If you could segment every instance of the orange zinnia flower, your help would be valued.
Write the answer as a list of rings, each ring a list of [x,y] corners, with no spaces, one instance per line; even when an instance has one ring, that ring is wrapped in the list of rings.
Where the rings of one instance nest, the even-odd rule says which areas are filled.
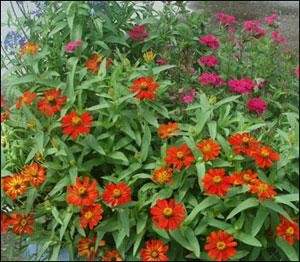
[[[34,219],[33,215],[29,214],[30,215],[26,215],[14,213],[11,216],[11,223],[13,227],[12,228],[13,232],[18,235],[29,234],[29,235],[33,233],[34,223]]]
[[[181,224],[184,220],[186,216],[185,206],[181,203],[176,202],[173,198],[168,200],[157,200],[156,204],[151,208],[150,207],[150,211],[152,218],[152,220],[157,227],[162,229],[169,230],[174,230],[179,228]]]
[[[236,250],[237,242],[235,242],[233,236],[222,230],[218,230],[220,231],[213,231],[207,238],[207,240],[206,244],[204,248],[207,252],[209,257],[214,261],[227,261],[227,260],[235,255],[237,251]]]
[[[80,212],[81,216],[80,217],[80,224],[82,228],[90,227],[89,228],[91,231],[102,219],[103,209],[101,205],[99,204],[94,204],[92,205],[83,207]]]
[[[257,165],[261,168],[268,168],[272,166],[274,161],[278,161],[280,158],[279,154],[271,149],[270,147],[264,146],[260,146],[262,147],[258,147],[253,153],[253,158],[254,158]]]
[[[85,67],[90,71],[95,74],[98,72],[101,62],[103,58],[103,56],[98,54],[93,54],[85,63]]]
[[[11,224],[11,220],[10,216],[5,213],[1,212],[0,217],[1,215],[1,234],[5,234],[10,226]]]
[[[126,204],[131,201],[131,189],[126,183],[122,182],[116,184],[110,183],[106,185],[102,196],[104,202],[108,205],[112,207],[116,207],[117,206]]]
[[[123,260],[120,254],[117,250],[108,250],[108,252],[107,250],[102,258],[102,261],[123,261]]]
[[[152,176],[152,180],[157,183],[159,184],[163,184],[170,183],[172,180],[173,174],[173,170],[171,168],[167,168],[161,167],[162,168],[155,169]]]
[[[192,163],[193,163],[195,159],[192,153],[192,152],[186,144],[184,144],[177,147],[175,146],[173,146],[168,149],[167,149],[165,161],[167,164],[179,170],[190,167]]]
[[[203,140],[199,143],[197,145],[203,156],[204,161],[208,161],[216,159],[219,156],[221,149],[220,145],[214,140],[212,139],[206,139],[204,140]]]
[[[225,170],[221,168],[218,168],[214,169],[210,169],[206,172],[204,178],[203,176],[203,181],[204,191],[208,194],[220,196],[225,196],[230,188],[230,178],[227,176],[225,176]]]
[[[44,92],[44,98],[41,99],[38,103],[38,108],[41,112],[47,116],[52,116],[56,113],[60,111],[62,106],[63,106],[66,101],[67,97],[61,95],[61,90],[57,89],[53,88],[55,89],[51,89]]]
[[[90,206],[94,204],[99,195],[99,192],[97,188],[97,183],[95,179],[90,179],[89,177],[85,176],[85,177],[76,179],[76,183],[74,185],[68,186],[67,190],[67,194],[66,198],[68,203],[71,204],[78,206]]]
[[[255,183],[258,178],[258,174],[253,171],[249,169],[250,170],[241,171],[237,171],[233,172],[231,176],[230,175],[230,180],[231,184],[235,185],[235,186],[239,185]]]
[[[87,112],[83,113],[82,115],[78,115],[75,111],[73,111],[63,117],[61,121],[62,125],[63,133],[66,135],[70,135],[74,141],[80,134],[88,134],[90,131],[92,124],[92,116]]]
[[[79,256],[84,257],[89,261],[94,261],[95,257],[96,257],[95,244],[95,239],[85,238],[81,238],[78,243],[77,246]]]
[[[156,91],[159,86],[157,82],[151,77],[141,77],[139,78],[134,80],[130,88],[130,91],[137,94],[135,96],[141,100],[154,100],[156,95]]]
[[[160,138],[165,139],[166,139],[174,135],[179,131],[179,127],[177,123],[175,122],[170,122],[166,124],[161,124],[158,129],[157,131]]]
[[[10,115],[9,111],[4,111],[6,112],[2,112],[1,115],[1,123],[9,119],[9,113]]]
[[[16,103],[16,108],[19,109],[24,105],[27,104],[25,105],[30,105],[32,104],[36,97],[36,93],[34,93],[29,91],[25,91],[21,97],[19,97]]]
[[[281,220],[279,225],[277,226],[276,231],[277,236],[281,237],[291,245],[292,245],[297,241],[299,241],[299,228],[298,223],[285,219],[287,218],[281,217],[280,221]]]
[[[25,54],[30,55],[34,55],[38,52],[39,46],[38,44],[32,42],[28,42],[26,43],[21,47],[20,52],[21,56],[23,56]]]
[[[244,154],[248,156],[251,156],[253,152],[260,144],[260,142],[258,141],[248,133],[244,132],[246,133],[240,133],[233,135],[229,137],[228,141],[231,145],[235,154]]]
[[[158,240],[153,239],[153,240],[147,240],[143,248],[141,249],[140,254],[141,261],[169,261],[167,254],[169,248],[162,240]]]
[[[275,196],[277,195],[276,191],[275,191],[273,186],[266,183],[260,180],[256,180],[255,182],[250,185],[250,192],[254,194],[257,194],[258,198],[262,200],[267,199],[271,199]]]
[[[3,189],[6,194],[11,198],[13,199],[13,200],[22,195],[27,191],[27,182],[22,175],[18,174],[17,174],[13,176],[8,176],[4,178],[3,179]]]
[[[22,171],[22,175],[24,176],[24,180],[29,181],[32,186],[37,187],[44,183],[46,177],[45,175],[46,171],[44,167],[37,163],[33,163],[29,165],[26,165]]]

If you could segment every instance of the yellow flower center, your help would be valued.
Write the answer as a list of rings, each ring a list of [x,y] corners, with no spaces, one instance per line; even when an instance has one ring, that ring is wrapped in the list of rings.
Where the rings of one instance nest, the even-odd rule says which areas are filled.
[[[247,137],[243,137],[242,140],[243,143],[248,143],[249,142],[249,138]]]
[[[47,100],[50,102],[54,100],[54,96],[50,95],[48,97],[47,95]]]
[[[223,250],[227,247],[226,246],[225,242],[221,241],[217,242],[217,246],[216,244],[218,250]]]
[[[167,217],[171,217],[173,214],[173,209],[168,207],[166,208],[164,208],[163,213],[164,216]]]
[[[295,234],[294,233],[294,228],[290,226],[290,227],[287,228],[286,233],[286,234],[291,235]]]
[[[148,85],[146,83],[142,83],[140,86],[140,89],[143,91],[147,91],[148,89]]]
[[[207,152],[211,151],[211,146],[208,144],[206,144],[203,148],[203,152]]]
[[[244,181],[248,182],[250,179],[250,178],[249,174],[247,174],[243,175],[243,177]]]
[[[90,219],[93,215],[94,214],[90,211],[89,211],[84,214],[86,215],[84,215],[86,219]]]
[[[261,155],[264,157],[268,157],[269,155],[269,151],[268,150],[263,148],[262,150],[261,148]]]
[[[158,252],[155,250],[151,252],[151,256],[152,258],[156,258],[158,256]]]
[[[81,118],[78,116],[74,116],[72,119],[72,123],[75,125],[77,125],[81,123]]]
[[[262,183],[261,183],[258,188],[258,191],[261,193],[265,192],[266,190],[267,192],[268,186],[269,185]]]
[[[178,159],[182,159],[184,156],[183,152],[179,151],[178,151],[176,155]]]
[[[217,184],[221,182],[222,180],[223,179],[219,176],[216,176],[213,178],[213,182]]]
[[[81,195],[85,194],[86,190],[86,188],[82,187],[80,187],[78,191],[80,195]]]
[[[114,189],[113,192],[113,197],[115,198],[119,198],[121,195],[121,191],[118,189]]]
[[[20,223],[22,227],[23,225],[23,227],[27,224],[27,220],[26,219],[22,219]]]

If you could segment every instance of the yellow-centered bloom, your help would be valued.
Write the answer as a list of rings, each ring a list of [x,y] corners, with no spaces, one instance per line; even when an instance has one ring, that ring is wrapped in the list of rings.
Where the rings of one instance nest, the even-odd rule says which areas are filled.
[[[148,63],[152,62],[155,58],[156,56],[156,54],[151,51],[146,51],[148,52],[145,52],[143,56],[144,60]]]

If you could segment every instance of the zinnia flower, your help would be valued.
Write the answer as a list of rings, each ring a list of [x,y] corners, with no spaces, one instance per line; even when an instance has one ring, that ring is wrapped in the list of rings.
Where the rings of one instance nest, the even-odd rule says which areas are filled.
[[[99,204],[94,204],[90,206],[83,206],[80,212],[80,224],[82,228],[90,227],[89,228],[91,231],[102,219],[103,209],[101,205]]]
[[[235,242],[233,236],[226,232],[227,231],[220,230],[218,231],[213,231],[207,238],[206,244],[204,248],[207,252],[211,260],[216,261],[226,261],[230,258],[234,256],[237,252],[236,250],[237,242]]]
[[[271,33],[271,37],[273,41],[274,42],[278,44],[286,44],[287,42],[286,36],[285,38],[283,35],[276,31],[274,31]]]
[[[64,135],[70,135],[74,141],[80,134],[87,134],[90,132],[92,124],[92,117],[89,112],[85,112],[81,115],[77,115],[79,114],[74,111],[73,111],[63,117],[61,121],[63,131]]]
[[[137,25],[133,27],[128,33],[129,37],[134,41],[144,41],[144,39],[148,37],[149,33],[147,31],[145,26],[143,25]]]
[[[220,45],[219,39],[215,36],[211,34],[207,34],[209,35],[206,35],[199,37],[199,43],[204,45],[214,50],[218,49]]]
[[[264,18],[264,21],[270,26],[271,26],[275,23],[278,18],[278,15],[275,13],[274,13],[270,16],[268,16]]]
[[[6,112],[2,112],[1,115],[1,123],[9,119],[9,113],[10,115],[9,111],[4,111]]]
[[[68,204],[72,204],[78,206],[90,206],[94,204],[99,195],[99,192],[97,188],[97,183],[95,179],[90,179],[90,178],[86,176],[82,178],[77,177],[76,182],[76,183],[67,187],[67,194],[66,199],[68,203]]]
[[[298,223],[289,220],[283,217],[280,218],[280,223],[276,228],[276,235],[282,238],[290,244],[288,245],[292,245],[298,241],[299,241],[299,227]]]
[[[25,55],[23,54],[31,55],[35,55],[38,51],[39,47],[38,44],[32,42],[28,42],[26,43],[21,47],[20,52],[21,56]]]
[[[219,62],[217,58],[213,55],[207,55],[205,56],[201,56],[198,61],[198,64],[201,65],[209,67],[214,67],[219,64]]]
[[[262,37],[266,34],[266,30],[260,27],[260,21],[256,20],[247,20],[249,21],[245,21],[243,26],[245,31],[249,33],[255,37],[258,38]]]
[[[161,65],[165,65],[169,62],[165,59],[163,58],[158,58],[156,61],[156,64]]]
[[[256,180],[254,183],[250,184],[250,191],[252,194],[256,194],[260,200],[271,199],[273,199],[277,194],[273,186],[266,183],[260,180]]]
[[[17,174],[13,176],[9,176],[5,177],[2,179],[3,189],[7,196],[8,195],[13,200],[22,195],[27,191],[27,182],[24,178],[24,176],[19,174]]]
[[[173,198],[168,200],[157,200],[156,204],[151,208],[150,207],[150,211],[152,218],[152,220],[157,227],[161,229],[170,230],[174,230],[179,228],[181,224],[184,220],[186,216],[185,206],[181,203],[176,202]]]
[[[28,181],[32,186],[37,187],[43,184],[46,178],[45,174],[46,172],[45,168],[39,164],[37,163],[33,163],[29,165],[26,165],[22,171],[22,175],[24,176],[24,180]]]
[[[167,149],[165,160],[166,163],[171,166],[179,170],[190,167],[192,163],[193,163],[195,159],[192,153],[192,152],[186,144],[182,144],[184,145],[177,146],[173,146]]]
[[[91,239],[87,237],[88,238],[81,238],[78,243],[77,246],[79,256],[84,257],[89,261],[94,261],[95,257],[96,257],[95,244],[95,239]]]
[[[251,92],[254,88],[255,84],[251,79],[247,78],[243,78],[239,80],[237,79],[230,80],[228,81],[228,85],[229,87],[231,92],[242,94]]]
[[[169,247],[161,240],[157,240],[153,239],[146,241],[146,242],[143,248],[141,249],[140,254],[141,261],[168,261],[169,259],[167,255],[167,254]]]
[[[34,226],[34,218],[32,214],[26,215],[14,213],[11,215],[11,219],[12,229],[15,234],[20,235],[29,234],[30,236],[33,232]]]
[[[103,56],[96,53],[94,54],[89,58],[88,59],[85,63],[85,67],[90,71],[95,74],[98,72],[99,68],[103,58]]]
[[[252,156],[255,160],[256,164],[261,168],[268,168],[272,166],[274,161],[278,161],[280,159],[280,155],[271,148],[267,146],[259,146],[261,147],[257,147],[255,151],[254,149]]]
[[[16,108],[19,109],[24,105],[31,105],[35,99],[36,97],[36,93],[34,93],[29,91],[25,91],[21,97],[19,97],[16,103]]]
[[[148,51],[144,53],[143,56],[144,59],[146,63],[148,63],[152,62],[155,58],[156,54],[152,51]]]
[[[220,145],[214,140],[212,139],[206,139],[204,140],[203,140],[199,143],[197,145],[203,156],[204,161],[208,161],[216,159],[219,156],[221,149]]]
[[[112,207],[114,207],[126,204],[130,202],[131,200],[131,193],[132,195],[131,189],[126,183],[122,182],[116,184],[110,183],[106,185],[102,196],[104,202],[108,205]]]
[[[203,178],[203,182],[204,190],[207,194],[212,195],[216,195],[221,197],[226,195],[230,188],[230,177],[226,176],[225,175],[225,170],[222,168],[216,168],[214,169],[209,169],[205,174]]]
[[[71,41],[65,45],[65,52],[69,53],[73,53],[77,48],[77,47],[81,46],[82,42],[81,40],[74,40],[76,41]]]
[[[222,12],[220,12],[216,14],[216,17],[219,23],[224,26],[228,26],[232,25],[236,23],[236,18],[233,16],[226,14]]]
[[[231,176],[230,177],[230,182],[235,186],[247,184],[247,185],[255,182],[258,178],[258,174],[252,170],[248,169],[249,170],[241,171],[237,171],[233,172]]]
[[[141,100],[154,100],[156,95],[156,91],[159,86],[157,82],[151,77],[139,77],[139,78],[134,80],[130,88],[130,91],[134,93],[136,93],[136,97]]]
[[[59,89],[54,89],[56,88],[45,91],[44,92],[44,98],[41,99],[38,103],[38,108],[44,115],[48,116],[52,116],[56,113],[60,111],[62,106],[63,106],[66,101],[67,97],[61,95],[61,90]]]
[[[247,105],[249,111],[251,112],[255,112],[257,114],[263,114],[267,107],[267,103],[262,99],[258,97],[256,98],[252,98],[248,100]]]
[[[102,258],[102,261],[123,261],[123,260],[120,254],[117,250],[108,250],[108,252],[107,250]]]
[[[198,80],[201,85],[206,86],[218,87],[223,85],[224,84],[224,80],[217,74],[216,73],[204,72],[199,76]]]
[[[180,94],[180,98],[181,102],[185,104],[189,104],[193,103],[194,99],[195,99],[196,95],[197,94],[195,89],[193,88],[185,91],[184,91]]]
[[[157,183],[159,184],[163,184],[170,183],[172,180],[173,174],[173,170],[171,168],[167,168],[161,167],[162,168],[155,169],[152,176],[152,180]]]
[[[8,229],[11,225],[11,219],[9,215],[3,212],[2,211],[0,215],[1,217],[1,234],[3,234],[7,233]]]
[[[230,136],[228,139],[229,144],[231,145],[235,154],[244,154],[248,156],[251,156],[256,149],[260,146],[260,142],[258,141],[252,136],[248,133],[246,132],[242,132],[244,133],[238,133]]]
[[[170,122],[166,124],[161,124],[157,130],[158,134],[161,139],[166,139],[177,134],[175,133],[178,133],[179,129],[179,127],[177,123],[175,122]]]

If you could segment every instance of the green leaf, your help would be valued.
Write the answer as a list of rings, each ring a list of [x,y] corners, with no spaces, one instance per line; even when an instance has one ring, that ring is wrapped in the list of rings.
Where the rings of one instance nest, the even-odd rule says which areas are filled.
[[[227,217],[226,220],[227,220],[233,217],[237,214],[244,210],[254,207],[258,205],[259,205],[259,201],[255,198],[248,198],[237,206],[237,207],[233,209]]]
[[[75,100],[74,81],[75,73],[78,61],[78,58],[76,57],[72,57],[68,59],[67,63],[71,70],[68,75],[67,80],[67,96],[69,97],[71,105]]]
[[[97,152],[101,155],[106,155],[105,151],[104,150],[100,145],[99,143],[94,136],[90,134],[90,135],[87,136],[85,142],[86,140],[86,144]]]
[[[154,232],[155,232],[161,237],[165,239],[169,240],[170,238],[167,232],[163,230],[158,228],[153,224],[152,223],[152,228]]]
[[[72,210],[69,207],[65,213],[62,226],[60,230],[60,239],[61,241],[67,228],[70,220],[73,214]]]
[[[228,230],[233,228],[233,226],[232,225],[222,221],[212,218],[210,218],[207,223],[211,226],[214,227],[224,230]]]
[[[152,72],[154,75],[158,74],[163,71],[168,70],[168,69],[176,67],[176,65],[163,65],[161,66],[160,66],[152,68]]]
[[[112,153],[108,156],[111,158],[116,160],[120,160],[126,164],[127,166],[129,163],[129,162],[127,158],[123,153],[119,151],[116,151]]]
[[[201,189],[201,192],[203,192],[203,185],[202,180],[205,174],[205,165],[206,164],[197,162],[196,165],[197,174],[198,178],[198,182]]]
[[[149,152],[149,148],[151,143],[151,132],[148,126],[149,125],[145,125],[143,130],[144,132],[144,134],[142,140],[141,151],[140,158],[141,156],[141,161],[144,162],[147,158]]]
[[[203,210],[216,204],[220,201],[220,199],[216,197],[212,196],[206,198],[195,207],[188,216],[187,218],[186,218],[184,223],[188,225],[188,224],[192,222],[198,214],[200,212]]]
[[[142,230],[141,232],[136,235],[136,239],[133,247],[133,256],[135,256],[138,249],[140,245],[141,240],[142,240],[145,233],[145,230]]]
[[[258,209],[255,217],[252,224],[251,233],[252,236],[256,236],[256,235],[259,231],[263,225],[269,213],[267,209],[262,206],[261,205]]]
[[[183,247],[188,250],[193,251],[193,249],[190,244],[188,240],[186,239],[185,235],[182,234],[181,230],[173,230],[171,231],[170,229],[169,233],[171,237]]]
[[[211,113],[211,110],[197,110],[196,114],[197,120],[195,127],[196,134],[200,134],[202,130],[209,118]]]
[[[139,234],[143,231],[146,226],[148,218],[145,214],[143,217],[138,217],[137,220],[136,228],[137,234]]]
[[[64,187],[70,184],[70,180],[69,177],[66,176],[60,180],[53,189],[49,192],[49,196],[53,196]]]
[[[40,261],[40,260],[45,253],[49,247],[53,242],[52,240],[48,240],[50,241],[46,241],[44,244],[39,250],[37,254],[36,261]]]
[[[214,110],[221,106],[222,105],[227,103],[232,102],[238,99],[241,95],[236,95],[238,96],[233,96],[225,98],[219,101],[215,104],[214,104],[213,108]]]
[[[129,211],[126,207],[126,209],[121,209],[117,212],[120,212],[118,213],[119,217],[119,222],[121,226],[122,224],[122,229],[123,229],[126,236],[129,236],[129,229],[130,231],[129,222]]]
[[[157,128],[158,128],[159,125],[157,119],[153,113],[152,111],[148,110],[144,110],[143,113],[144,119],[151,125]]]
[[[197,238],[193,230],[189,227],[188,227],[184,229],[185,236],[193,250],[193,252],[198,259],[200,256],[200,246]]]
[[[58,261],[59,252],[61,247],[61,244],[56,244],[53,248],[51,257],[50,257],[49,261]]]
[[[37,196],[37,192],[36,188],[33,188],[29,189],[29,190],[27,194],[26,207],[26,213],[30,213],[29,212],[31,209],[33,205],[34,201]]]
[[[96,18],[95,20],[94,18],[94,24],[99,35],[97,36],[100,38],[104,37],[103,36],[103,26],[102,22],[100,18]]]
[[[297,252],[293,246],[289,245],[286,241],[279,237],[277,237],[275,243],[276,241],[277,246],[284,252],[287,257],[288,257],[289,261],[299,261],[299,258]]]
[[[63,225],[63,223],[61,219],[60,218],[59,213],[56,207],[54,205],[51,210],[51,212],[55,219],[59,224]]]
[[[107,103],[103,103],[98,105],[97,105],[87,108],[86,111],[93,111],[106,108],[108,108],[111,106]]]
[[[217,134],[217,125],[216,121],[211,121],[207,124],[208,126],[210,137],[210,138],[215,139]]]
[[[267,208],[272,210],[275,211],[275,212],[280,214],[287,218],[288,220],[292,220],[289,215],[281,206],[274,202],[270,200],[266,200],[262,202],[262,205]]]
[[[292,194],[280,195],[274,197],[275,201],[276,202],[282,203],[279,201],[285,201],[292,202],[294,201],[299,202],[299,194],[297,193]]]
[[[236,239],[239,240],[244,243],[248,245],[259,247],[261,247],[262,246],[260,242],[261,241],[259,241],[254,237],[248,234],[241,232],[233,234]]]
[[[78,170],[77,166],[74,166],[70,168],[69,171],[71,184],[75,184],[76,183],[76,179],[78,174]]]
[[[25,75],[27,76],[22,76],[21,78],[14,80],[9,81],[8,85],[9,84],[11,86],[22,84],[34,82],[35,80],[35,76],[33,75]]]
[[[249,253],[249,251],[243,250],[241,251],[237,251],[236,255],[232,256],[234,257],[229,258],[230,261],[238,261],[242,258],[248,255]]]

